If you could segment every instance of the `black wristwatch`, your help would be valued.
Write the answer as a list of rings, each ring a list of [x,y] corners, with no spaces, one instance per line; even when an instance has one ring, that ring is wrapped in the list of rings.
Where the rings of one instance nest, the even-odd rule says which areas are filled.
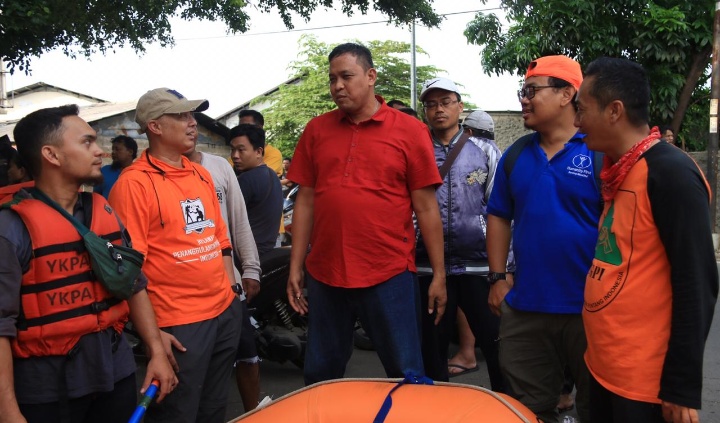
[[[506,277],[507,273],[490,272],[487,277],[490,284],[490,285],[494,285],[497,281],[502,280],[506,280]]]
[[[234,293],[239,295],[242,291],[242,287],[241,284],[237,283],[233,285],[231,287]]]

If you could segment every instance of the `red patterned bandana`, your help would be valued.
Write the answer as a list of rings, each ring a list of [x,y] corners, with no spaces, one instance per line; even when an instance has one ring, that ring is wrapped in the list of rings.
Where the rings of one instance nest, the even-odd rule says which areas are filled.
[[[611,201],[630,170],[644,152],[648,150],[653,143],[662,137],[657,126],[652,128],[648,137],[637,143],[628,151],[615,163],[613,164],[607,154],[604,158],[603,167],[600,175],[602,182],[602,196],[605,202]]]

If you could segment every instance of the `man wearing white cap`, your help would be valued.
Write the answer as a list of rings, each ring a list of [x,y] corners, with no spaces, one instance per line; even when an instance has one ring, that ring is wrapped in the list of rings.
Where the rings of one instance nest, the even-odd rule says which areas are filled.
[[[498,344],[499,318],[490,311],[487,302],[490,286],[482,269],[487,270],[486,233],[487,203],[493,184],[495,172],[501,153],[493,141],[487,138],[466,135],[458,121],[463,107],[458,87],[451,80],[444,78],[435,78],[425,82],[420,97],[431,132],[436,162],[444,184],[435,192],[445,233],[445,267],[448,301],[445,315],[437,327],[429,318],[423,318],[423,359],[427,375],[436,380],[448,380],[449,375],[476,370],[477,366],[466,368],[462,366],[449,364],[447,355],[451,331],[454,326],[458,308],[463,310],[486,358],[492,389],[503,393],[505,387],[498,360]],[[419,266],[427,267],[428,257],[421,232],[417,248],[417,259]],[[430,282],[431,276],[419,276],[423,304],[427,301],[426,286]]]
[[[109,200],[125,223],[136,249],[146,255],[143,269],[148,278],[148,292],[161,329],[165,348],[178,373],[179,386],[164,402],[149,407],[145,422],[224,422],[231,369],[239,339],[242,319],[241,303],[234,293],[240,291],[234,277],[231,245],[211,175],[205,168],[188,160],[183,154],[194,146],[199,134],[194,113],[208,109],[208,100],[188,100],[175,90],[160,88],[148,92],[139,99],[135,119],[140,127],[139,132],[148,134],[149,147],[134,163],[123,172],[111,192]]]

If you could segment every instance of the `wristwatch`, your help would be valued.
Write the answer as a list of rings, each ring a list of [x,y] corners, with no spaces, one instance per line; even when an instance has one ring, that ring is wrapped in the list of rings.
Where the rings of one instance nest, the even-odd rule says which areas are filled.
[[[506,280],[506,277],[507,273],[490,272],[487,277],[490,284],[490,285],[494,285],[497,281],[502,280]]]
[[[241,284],[237,283],[231,286],[232,289],[235,294],[239,294],[242,292],[242,288]]]

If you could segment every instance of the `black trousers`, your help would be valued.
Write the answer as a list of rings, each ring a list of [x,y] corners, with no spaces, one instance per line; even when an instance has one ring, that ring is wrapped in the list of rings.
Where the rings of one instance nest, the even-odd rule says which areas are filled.
[[[68,400],[69,416],[71,422],[84,423],[93,423],[97,422],[110,423],[127,423],[135,409],[137,401],[135,374],[116,382],[112,392],[90,394],[83,397]],[[59,423],[61,419],[61,406],[60,402],[41,404],[19,404],[21,412],[29,423]]]
[[[631,400],[612,393],[601,385],[591,374],[590,377],[590,401],[591,423],[623,423],[627,422],[640,423],[664,423],[661,405],[657,404]]]
[[[423,339],[422,346],[423,358],[426,375],[434,380],[441,381],[448,381],[448,351],[451,335],[456,325],[457,309],[462,309],[466,316],[470,327],[485,358],[493,392],[505,392],[506,388],[499,364],[498,353],[498,342],[500,318],[491,312],[488,305],[489,285],[486,277],[473,275],[447,275],[447,291],[448,299],[445,314],[438,325],[434,325],[435,314],[428,316],[428,289],[433,277],[429,276],[420,276],[421,304]]]

